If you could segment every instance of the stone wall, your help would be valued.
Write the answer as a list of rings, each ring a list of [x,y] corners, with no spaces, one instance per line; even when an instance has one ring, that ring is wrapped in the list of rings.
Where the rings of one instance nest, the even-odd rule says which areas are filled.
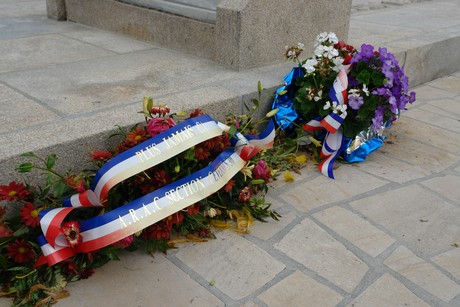
[[[317,34],[326,31],[333,31],[343,40],[347,40],[352,0],[302,0],[222,0],[217,7],[215,24],[203,22],[196,20],[155,10],[111,0],[47,0],[48,13],[51,18],[60,19],[65,17],[69,20],[112,31],[126,34],[142,40],[149,41],[164,47],[178,50],[214,60],[236,70],[241,70],[283,62],[284,46],[302,42],[310,49]],[[309,55],[313,50],[306,49]]]

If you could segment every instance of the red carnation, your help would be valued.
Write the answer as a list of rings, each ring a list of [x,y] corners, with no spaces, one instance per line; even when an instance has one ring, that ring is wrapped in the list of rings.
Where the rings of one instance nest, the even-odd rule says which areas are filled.
[[[14,262],[19,263],[26,263],[26,262],[34,260],[35,256],[35,254],[31,245],[26,241],[22,239],[20,239],[12,243],[7,246],[8,256],[13,259]]]
[[[28,202],[20,209],[21,222],[25,224],[26,226],[35,227],[40,225],[40,222],[39,211],[32,203]]]
[[[200,209],[200,204],[198,203],[196,203],[188,207],[187,208],[187,213],[190,215],[194,215],[198,214]]]

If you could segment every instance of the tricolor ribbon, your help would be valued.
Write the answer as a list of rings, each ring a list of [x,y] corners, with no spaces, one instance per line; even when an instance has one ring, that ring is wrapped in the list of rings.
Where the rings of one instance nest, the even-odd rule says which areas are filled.
[[[70,246],[64,236],[61,225],[67,215],[74,209],[84,206],[102,206],[110,189],[123,180],[171,158],[197,144],[228,131],[229,127],[215,121],[209,116],[205,115],[187,120],[148,140],[124,152],[107,162],[97,173],[90,190],[71,197],[64,202],[65,207],[40,212],[42,235],[38,238],[43,254],[37,262],[36,266],[46,263],[50,266],[71,257],[77,253],[94,251],[116,242],[153,224],[176,212],[181,210],[216,192],[241,170],[248,160],[260,151],[272,147],[275,132],[273,123],[270,123],[263,133],[257,136],[245,136],[237,132],[236,140],[232,142],[233,148],[224,151],[207,167],[102,215],[80,222],[82,242],[74,247]]]
[[[343,148],[343,143],[344,139],[343,132],[341,125],[346,116],[346,113],[339,114],[332,112],[323,118],[318,117],[303,125],[303,129],[307,131],[318,131],[324,129],[327,131],[321,152],[321,158],[324,160],[317,166],[321,173],[330,178],[334,179],[333,171],[334,163],[337,157],[341,152]],[[331,100],[339,105],[346,105],[348,101],[347,86],[348,88],[348,79],[346,70],[340,70],[329,92],[329,96]]]

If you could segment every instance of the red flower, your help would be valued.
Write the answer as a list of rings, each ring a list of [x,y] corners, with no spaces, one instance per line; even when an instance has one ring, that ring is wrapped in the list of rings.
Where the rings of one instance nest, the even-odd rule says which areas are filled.
[[[236,181],[232,179],[233,180],[229,180],[225,185],[223,188],[224,191],[226,192],[230,192],[235,184],[236,182]]]
[[[165,217],[165,222],[167,226],[171,228],[172,226],[176,224],[180,224],[183,221],[184,217],[183,213],[179,211],[171,215],[166,218]]]
[[[12,243],[7,246],[8,256],[13,259],[14,262],[19,263],[26,263],[26,262],[34,260],[35,256],[35,254],[31,245],[26,241],[22,239],[20,239]]]
[[[91,157],[92,161],[99,162],[99,161],[104,162],[105,162],[111,159],[112,158],[112,154],[110,152],[106,151],[93,151],[95,152],[91,152]]]
[[[28,202],[24,204],[23,208],[20,209],[21,222],[25,224],[26,226],[35,227],[40,225],[40,222],[39,211],[32,203]]]
[[[7,237],[13,236],[12,235],[12,234],[10,230],[5,226],[0,224],[0,238]]]
[[[195,215],[199,213],[200,207],[199,203],[196,203],[188,207],[187,208],[187,213],[190,215]]]
[[[194,156],[199,160],[205,160],[209,158],[210,154],[210,152],[206,145],[206,143],[202,143],[197,145],[196,145],[194,149]]]
[[[170,108],[168,106],[164,105],[162,106],[156,106],[152,107],[151,112],[153,115],[157,114],[161,116],[165,116],[166,114],[170,112]]]
[[[171,180],[164,169],[159,169],[161,170],[156,171],[154,175],[154,177],[158,182],[158,187],[162,187],[171,182]]]
[[[132,243],[134,239],[135,238],[131,235],[118,241],[112,244],[112,246],[117,246],[121,248],[122,249],[124,249],[130,246]]]
[[[18,200],[22,200],[29,195],[30,195],[30,193],[22,183],[16,183],[15,181],[11,181],[9,185],[6,185],[0,186],[0,201],[3,200],[12,201],[16,199]]]
[[[142,128],[136,128],[135,130],[128,133],[125,140],[125,145],[129,147],[133,147],[138,144],[139,144],[147,139],[147,132]]]
[[[81,193],[85,191],[85,186],[83,178],[78,177],[78,176],[73,175],[66,178],[65,177],[64,182],[66,185],[79,193]]]
[[[71,221],[63,224],[61,228],[63,232],[65,237],[69,243],[69,245],[73,248],[80,244],[82,241],[82,237],[80,233],[80,227],[77,221]]]
[[[160,222],[152,225],[148,227],[142,232],[142,236],[145,238],[151,238],[159,240],[160,239],[168,239],[170,236],[170,230],[172,229],[165,224]]]
[[[204,115],[204,114],[201,109],[197,108],[190,114],[189,118],[191,118],[199,116]]]
[[[148,133],[152,136],[155,136],[167,130],[171,127],[175,126],[175,121],[171,118],[166,118],[158,117],[150,120],[147,125],[146,129]]]
[[[239,201],[242,203],[249,201],[252,195],[251,196],[251,192],[249,188],[250,187],[244,187],[240,192],[239,197]]]
[[[93,275],[94,273],[94,269],[92,268],[88,268],[84,270],[80,273],[80,278],[82,279],[86,279]]]

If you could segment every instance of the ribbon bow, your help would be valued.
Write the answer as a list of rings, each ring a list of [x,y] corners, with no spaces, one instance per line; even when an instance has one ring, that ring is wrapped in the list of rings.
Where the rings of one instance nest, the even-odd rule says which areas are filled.
[[[81,243],[72,247],[65,238],[61,225],[67,215],[76,208],[92,206],[103,206],[110,189],[120,182],[134,175],[171,158],[193,146],[228,131],[229,127],[214,120],[208,114],[187,120],[116,156],[99,169],[90,190],[72,196],[63,202],[64,207],[40,212],[40,222],[43,234],[37,238],[43,253],[36,262],[35,267],[46,263],[51,266],[80,252],[90,252],[114,243],[151,225],[170,215],[207,197],[222,188],[237,172],[241,170],[248,160],[260,151],[272,147],[275,134],[273,122],[258,136],[244,136],[239,133],[235,134],[237,140],[232,140],[233,148],[225,150],[208,166],[190,175],[102,215],[80,222]]]

